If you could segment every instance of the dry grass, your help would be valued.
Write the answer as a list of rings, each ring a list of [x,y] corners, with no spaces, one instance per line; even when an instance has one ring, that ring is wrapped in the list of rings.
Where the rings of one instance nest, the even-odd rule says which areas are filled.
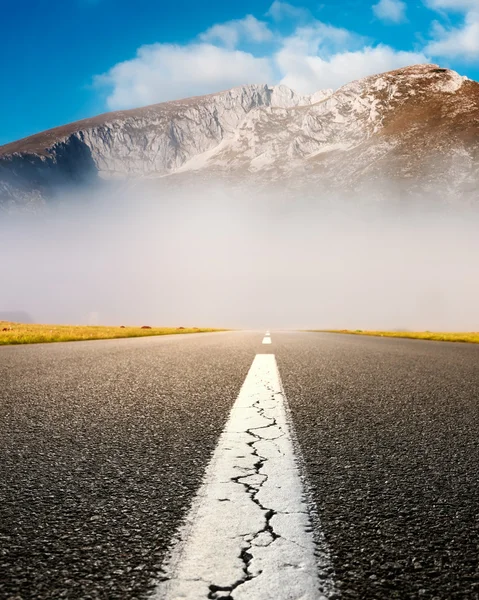
[[[222,331],[218,329],[200,328],[159,328],[143,329],[139,326],[135,327],[82,326],[59,325],[25,324],[0,321],[0,345],[6,345],[40,343],[89,340],[138,337],[149,336],[198,333]]]
[[[421,332],[381,331],[345,330],[324,330],[321,332],[372,336],[414,339],[437,341],[479,343],[479,332],[429,332],[431,331]]]

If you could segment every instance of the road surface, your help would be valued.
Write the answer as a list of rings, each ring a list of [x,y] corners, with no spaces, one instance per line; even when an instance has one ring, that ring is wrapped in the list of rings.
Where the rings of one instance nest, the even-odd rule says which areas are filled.
[[[273,598],[274,573],[297,573],[280,588],[285,598],[295,598],[303,588],[305,598],[365,598],[479,599],[479,346],[343,335],[258,331],[9,347],[0,347],[0,599],[114,599],[177,597],[170,581],[197,577],[190,570],[196,566],[219,569],[218,580],[236,577],[234,569],[243,568],[241,577],[224,586],[207,584],[207,598]],[[226,520],[230,529],[241,528],[241,557],[232,544],[233,532],[217,553]],[[233,487],[226,470],[244,469]],[[287,501],[296,505],[285,510],[264,509]],[[183,562],[175,566],[171,559],[180,548]],[[246,451],[229,451],[244,438]],[[211,511],[212,501],[218,500],[218,520]],[[294,526],[279,518],[295,514]],[[252,425],[254,419],[269,419],[267,425]],[[285,458],[274,462],[273,450]]]

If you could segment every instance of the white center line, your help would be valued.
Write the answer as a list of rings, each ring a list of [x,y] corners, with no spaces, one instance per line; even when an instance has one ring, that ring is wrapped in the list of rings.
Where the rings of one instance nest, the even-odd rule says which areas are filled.
[[[269,331],[267,331],[264,338],[263,339],[262,344],[271,344],[272,342]]]
[[[153,597],[157,600],[190,600],[231,598],[235,600],[318,600],[330,597],[335,592],[327,554],[315,542],[301,478],[295,457],[293,444],[289,430],[284,394],[275,357],[271,354],[258,354],[253,362],[207,470],[204,481],[194,502],[184,526],[164,568],[165,579],[159,583]],[[315,551],[323,555],[320,580]]]

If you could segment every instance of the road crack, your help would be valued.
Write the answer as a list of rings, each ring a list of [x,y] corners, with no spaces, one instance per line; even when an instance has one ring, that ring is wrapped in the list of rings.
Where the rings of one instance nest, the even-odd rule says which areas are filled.
[[[265,425],[249,428],[244,431],[254,439],[246,443],[251,450],[251,455],[257,458],[249,474],[243,474],[230,479],[235,483],[243,486],[251,501],[259,507],[264,516],[264,523],[262,528],[245,536],[246,547],[241,550],[240,557],[243,563],[243,576],[228,586],[218,586],[211,583],[208,600],[234,600],[233,592],[240,586],[247,582],[260,576],[262,571],[254,574],[251,570],[251,564],[254,558],[255,547],[269,547],[281,536],[274,531],[271,520],[278,513],[273,509],[263,505],[257,497],[261,489],[268,480],[268,475],[261,472],[268,459],[260,454],[256,446],[259,442],[270,443],[275,446],[278,453],[283,454],[279,447],[275,444],[275,440],[279,439],[286,434],[278,424],[276,418],[266,415],[267,408],[260,405],[265,401],[257,400],[251,405],[257,412],[260,417],[270,422]],[[275,427],[280,431],[280,435],[273,437],[263,437],[260,432]],[[274,391],[270,388],[271,400],[276,404],[278,400]],[[252,484],[246,480],[255,477],[263,479]]]
[[[330,567],[327,561],[320,562],[327,578],[318,578],[315,541],[299,461],[295,452],[287,412],[288,408],[274,354],[258,354],[241,389],[205,474],[204,481],[191,507],[178,539],[169,556],[165,574],[172,573],[173,579],[159,584],[154,600],[170,600],[174,598],[220,600],[246,600],[253,597],[286,599],[296,597],[306,600],[326,600],[322,590],[333,590],[333,584],[329,582]]]

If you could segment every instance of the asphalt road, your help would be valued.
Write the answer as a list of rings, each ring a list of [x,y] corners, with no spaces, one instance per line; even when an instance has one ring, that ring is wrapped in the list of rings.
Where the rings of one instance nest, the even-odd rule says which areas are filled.
[[[343,598],[377,598],[478,599],[479,592],[479,346],[460,344],[352,336],[312,334],[308,336],[277,336],[276,353],[285,388],[325,535],[331,549],[337,584]]]
[[[312,495],[330,551],[336,586],[342,598],[479,599],[479,346],[321,334],[272,333],[273,344],[262,346],[263,332],[239,332],[0,348],[0,599],[140,599],[148,596],[169,546],[188,509],[255,354],[276,354]]]

